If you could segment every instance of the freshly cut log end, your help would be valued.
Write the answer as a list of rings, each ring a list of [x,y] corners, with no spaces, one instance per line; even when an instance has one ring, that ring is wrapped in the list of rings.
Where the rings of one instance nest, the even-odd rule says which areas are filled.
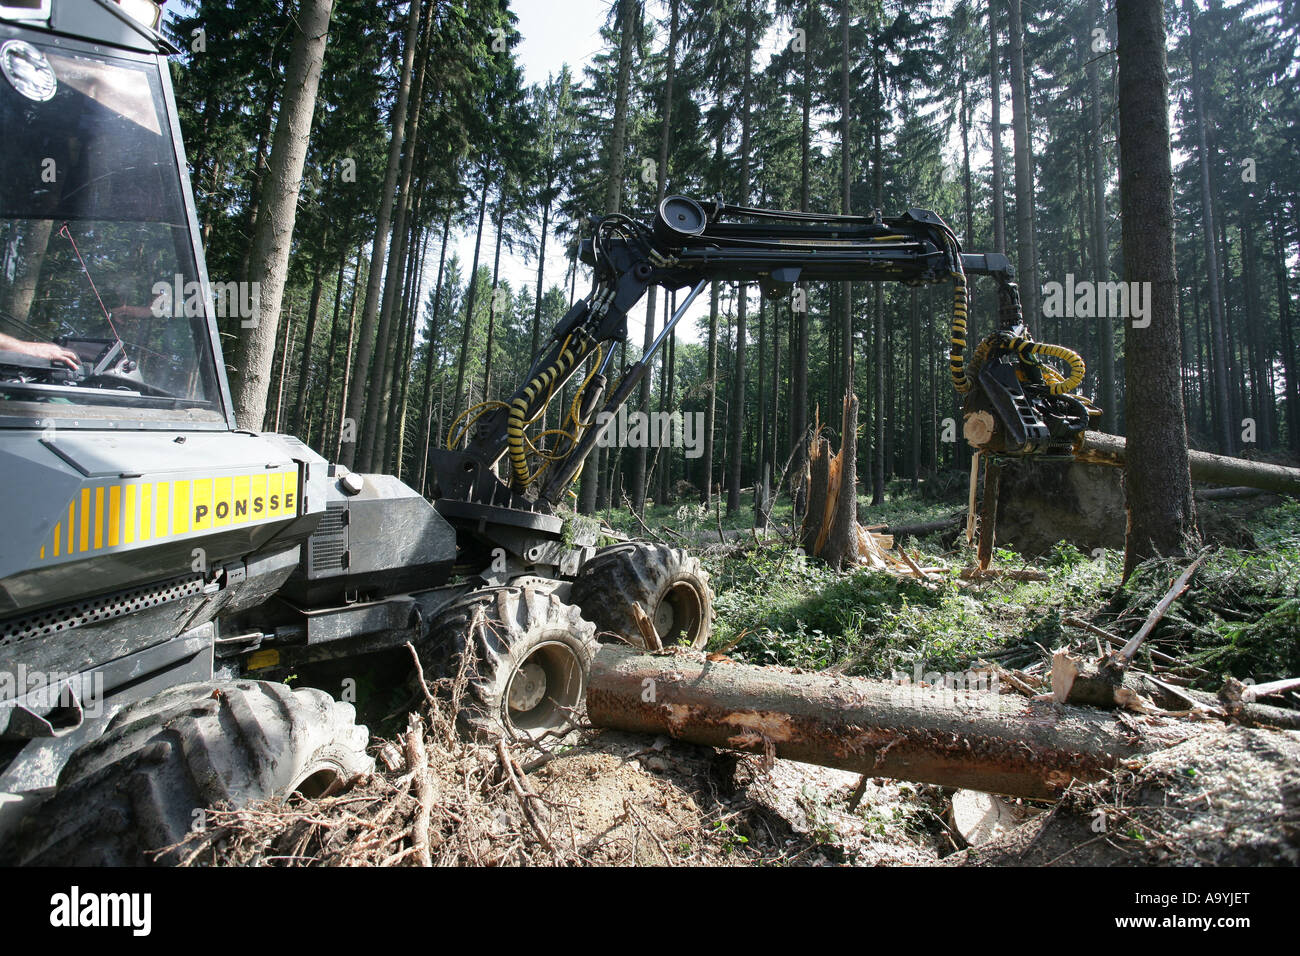
[[[877,681],[707,660],[690,652],[650,655],[615,645],[604,645],[593,663],[587,701],[589,719],[597,726],[634,732],[664,734],[699,744],[777,756],[877,776],[1048,800],[1075,780],[1097,779],[1124,759],[1179,738],[1174,726],[1152,719],[1139,736],[1108,713],[999,694],[990,689],[951,688]]]

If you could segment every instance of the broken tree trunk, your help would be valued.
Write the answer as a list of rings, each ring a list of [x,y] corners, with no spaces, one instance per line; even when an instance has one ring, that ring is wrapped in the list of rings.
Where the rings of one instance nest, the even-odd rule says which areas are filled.
[[[811,438],[808,463],[807,506],[801,530],[801,545],[807,553],[816,554],[820,543],[824,541],[821,532],[825,522],[824,517],[827,507],[827,496],[830,485],[830,466],[832,457],[828,440],[820,436],[820,425],[819,420]]]
[[[1127,757],[1173,744],[1186,735],[1174,722],[1152,718],[1139,735],[1108,712],[1065,706],[982,690],[894,683],[706,660],[692,652],[652,655],[616,645],[604,645],[593,662],[587,696],[588,718],[597,726],[636,732],[665,734],[694,743],[771,755],[865,774],[1038,799],[1054,797],[1074,779],[1096,779]]]
[[[818,418],[809,450],[808,477],[808,504],[800,530],[800,542],[806,552],[823,560],[836,569],[862,565],[875,568],[906,567],[906,561],[887,558],[884,553],[894,544],[891,536],[877,535],[860,525],[857,515],[856,440],[859,404],[855,394],[846,393],[843,404],[841,428],[842,443],[838,454],[831,455],[829,442],[820,436],[820,422]]]
[[[1189,451],[1190,474],[1193,480],[1222,485],[1246,486],[1284,494],[1300,496],[1300,469],[1287,467],[1197,451]],[[1095,432],[1086,432],[1079,443],[1076,455],[1078,461],[1116,466],[1124,466],[1126,459],[1126,441],[1124,437]]]
[[[857,563],[860,545],[857,515],[856,458],[856,440],[859,403],[857,397],[850,392],[845,397],[842,411],[841,448],[837,458],[838,476],[836,501],[824,552],[818,555],[837,569]]]

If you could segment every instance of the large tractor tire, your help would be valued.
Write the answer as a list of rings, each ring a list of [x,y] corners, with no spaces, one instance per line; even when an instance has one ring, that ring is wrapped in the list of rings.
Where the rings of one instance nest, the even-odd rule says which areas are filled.
[[[428,669],[456,682],[463,669],[466,683],[459,704],[458,719],[463,730],[481,739],[522,739],[541,744],[558,742],[573,728],[584,703],[592,659],[597,648],[594,626],[582,617],[578,609],[547,590],[530,587],[505,586],[480,589],[461,597],[433,620],[421,655]]]
[[[373,770],[374,760],[365,753],[369,731],[355,722],[355,708],[315,689],[293,690],[282,684],[242,680],[183,684],[126,707],[112,719],[101,737],[77,750],[62,771],[53,797],[21,825],[6,862],[32,865],[121,866],[177,863],[185,851],[156,852],[180,842],[191,830],[203,825],[202,809],[220,805],[234,807],[294,793],[315,796]]]
[[[665,647],[675,643],[701,649],[709,639],[715,614],[708,574],[702,569],[699,559],[685,550],[660,544],[626,543],[603,549],[584,566],[572,589],[572,599],[586,617],[595,623],[599,634],[611,633],[638,647],[646,646],[632,607],[636,603],[650,619],[661,642]]]

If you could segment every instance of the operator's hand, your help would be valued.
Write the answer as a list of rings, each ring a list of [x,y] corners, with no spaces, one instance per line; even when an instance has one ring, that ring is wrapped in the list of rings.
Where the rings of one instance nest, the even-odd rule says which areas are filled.
[[[61,364],[71,369],[76,370],[80,369],[81,363],[79,356],[73,351],[53,343],[42,343],[26,341],[0,334],[0,348],[19,352],[23,354]]]

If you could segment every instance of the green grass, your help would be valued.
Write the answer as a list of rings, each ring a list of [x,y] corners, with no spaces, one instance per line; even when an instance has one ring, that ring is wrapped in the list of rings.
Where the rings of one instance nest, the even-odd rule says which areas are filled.
[[[849,660],[848,673],[883,677],[895,670],[952,670],[965,667],[980,655],[1007,645],[1036,641],[1049,649],[1061,639],[1060,616],[1101,603],[1107,590],[1118,583],[1119,559],[1114,553],[1095,561],[1064,545],[1037,566],[1050,576],[1043,582],[991,582],[973,586],[950,579],[932,583],[861,568],[842,574],[780,546],[714,559],[711,564],[719,614],[712,646],[725,646],[745,632],[731,656],[752,662],[820,669]],[[999,551],[998,564],[1004,567],[1022,564],[1012,552]]]
[[[1254,551],[1217,550],[1197,573],[1187,593],[1171,608],[1153,634],[1152,641],[1160,650],[1210,671],[1196,682],[1205,689],[1217,690],[1226,675],[1259,682],[1300,675],[1300,502],[1291,502],[1258,512],[1248,524],[1258,546]],[[1123,592],[1116,593],[1111,615],[1140,620],[1161,597],[1185,562],[1154,561],[1141,565]]]
[[[1062,542],[1046,557],[1028,562],[1010,550],[998,549],[994,567],[1032,567],[1048,575],[1045,581],[996,580],[973,586],[950,580],[928,583],[860,568],[841,574],[785,545],[771,543],[724,555],[704,555],[715,588],[718,615],[711,647],[733,646],[728,654],[742,661],[817,669],[846,664],[846,673],[880,677],[897,671],[962,669],[992,651],[1014,646],[1024,652],[1004,661],[1020,666],[1061,646],[1091,638],[1060,623],[1066,615],[1092,620],[1124,640],[1133,633],[1187,561],[1149,561],[1121,588],[1122,553],[1103,552],[1095,559]],[[1216,691],[1227,674],[1261,681],[1300,674],[1300,503],[1292,502],[1255,513],[1248,526],[1259,547],[1251,551],[1217,550],[1196,575],[1188,593],[1169,611],[1149,645],[1208,671],[1197,684]],[[949,480],[946,498],[912,494],[904,481],[893,483],[881,507],[860,498],[860,519],[866,525],[932,521],[961,509],[959,482]],[[716,516],[693,503],[651,507],[646,521],[654,529],[663,524],[687,536],[715,528]],[[968,564],[971,554],[942,554],[937,537],[907,543],[924,563]],[[724,528],[748,528],[752,522],[752,507],[723,520]],[[609,523],[636,534],[636,522],[625,511],[609,513]],[[774,510],[774,524],[789,524],[790,503],[782,499]],[[1139,654],[1139,666],[1150,666],[1149,654]]]

